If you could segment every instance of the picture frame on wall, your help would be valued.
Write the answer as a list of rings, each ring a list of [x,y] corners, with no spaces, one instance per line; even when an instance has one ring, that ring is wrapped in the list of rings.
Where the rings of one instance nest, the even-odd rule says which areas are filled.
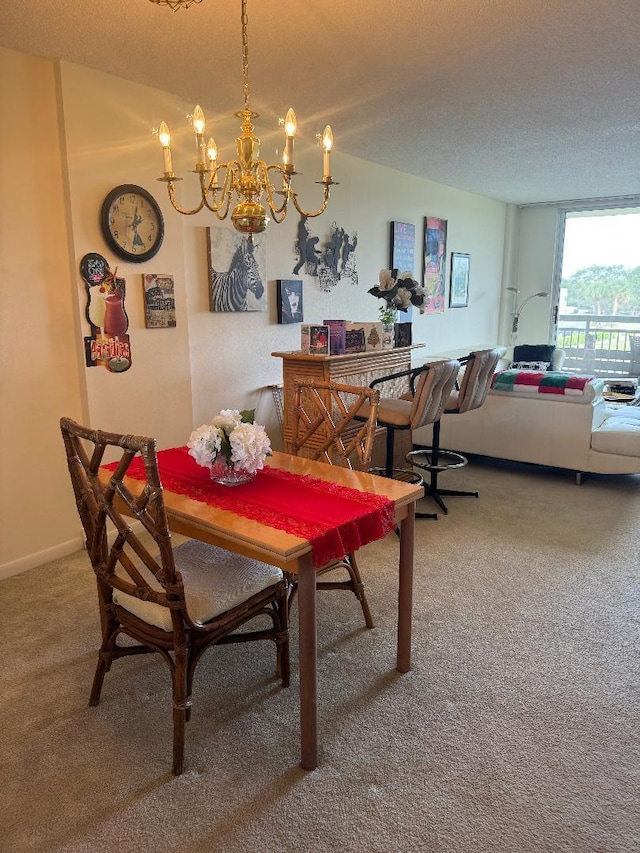
[[[267,311],[266,273],[266,243],[264,239],[255,242],[229,228],[221,227],[207,227],[207,254],[209,283],[209,306],[211,312]]]
[[[470,254],[452,252],[451,257],[449,303],[449,308],[467,307],[469,295],[470,263]]]
[[[299,280],[286,279],[288,280],[276,280],[277,318],[279,324],[289,324],[303,322],[303,282]]]
[[[408,223],[396,221],[390,222],[390,255],[389,268],[392,270],[396,269],[400,273],[408,271],[413,275],[414,271],[415,256],[415,225]]]
[[[169,328],[176,327],[175,291],[173,275],[166,274],[144,273],[143,278],[143,291],[145,314],[145,328]]]
[[[424,222],[423,282],[423,287],[425,291],[425,314],[444,313],[445,301],[447,220],[436,217],[426,216]]]

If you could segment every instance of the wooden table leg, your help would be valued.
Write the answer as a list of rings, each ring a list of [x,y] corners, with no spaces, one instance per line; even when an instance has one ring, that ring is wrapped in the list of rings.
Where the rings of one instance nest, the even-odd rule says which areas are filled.
[[[304,769],[311,770],[316,769],[318,762],[317,723],[317,643],[316,620],[316,571],[312,561],[312,555],[308,554],[300,560],[298,571],[299,648],[300,718],[301,740],[301,764]]]
[[[407,516],[401,521],[400,528],[399,583],[398,610],[398,627],[397,658],[396,669],[401,672],[408,672],[411,667],[410,659],[411,655],[412,600],[414,550],[415,518],[415,503],[408,506]]]

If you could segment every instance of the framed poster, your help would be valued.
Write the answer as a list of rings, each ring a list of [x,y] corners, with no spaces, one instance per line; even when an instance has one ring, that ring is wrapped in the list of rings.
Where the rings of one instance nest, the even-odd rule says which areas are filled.
[[[451,260],[450,282],[449,303],[449,307],[468,307],[468,302],[470,267],[470,255],[463,253],[451,253]]]
[[[210,312],[223,312],[262,311],[267,309],[266,288],[266,239],[253,241],[229,228],[209,227],[207,231],[207,241]]]
[[[389,268],[392,270],[396,269],[400,273],[409,271],[413,276],[414,270],[415,228],[414,224],[392,221],[390,224],[390,257]]]
[[[176,326],[174,280],[172,275],[162,274],[147,274],[143,275],[145,322],[145,328],[167,328]]]
[[[279,324],[287,324],[303,322],[303,284],[301,280],[276,280],[277,304],[277,320]]]
[[[446,273],[445,266],[446,254],[447,220],[426,216],[424,222],[423,286],[425,290],[425,314],[444,313],[445,301],[445,283]]]

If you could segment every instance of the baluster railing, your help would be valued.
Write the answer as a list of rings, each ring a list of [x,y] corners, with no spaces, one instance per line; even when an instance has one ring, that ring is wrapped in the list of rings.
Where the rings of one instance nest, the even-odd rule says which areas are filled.
[[[563,369],[569,372],[594,374],[604,378],[628,376],[640,377],[640,317],[623,316],[581,315],[559,315],[556,345],[566,351],[567,355]]]

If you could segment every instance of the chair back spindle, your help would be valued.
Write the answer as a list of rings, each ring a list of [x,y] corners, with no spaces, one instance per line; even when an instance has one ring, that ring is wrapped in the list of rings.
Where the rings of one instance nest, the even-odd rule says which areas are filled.
[[[301,454],[315,460],[319,460],[343,467],[367,470],[371,463],[380,395],[377,390],[340,383],[301,379],[295,382],[293,435],[291,445],[293,455]],[[358,417],[366,409],[366,419],[358,421]]]

